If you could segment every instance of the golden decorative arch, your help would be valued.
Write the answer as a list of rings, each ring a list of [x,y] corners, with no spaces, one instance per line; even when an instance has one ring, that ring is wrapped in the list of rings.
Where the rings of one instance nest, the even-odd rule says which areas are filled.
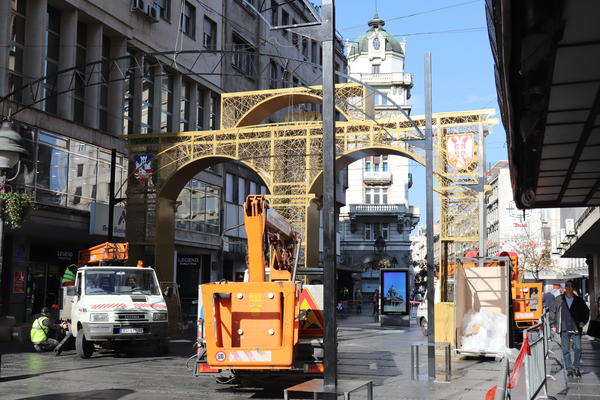
[[[222,99],[222,126],[219,130],[147,135],[131,135],[127,137],[131,159],[135,154],[155,154],[154,177],[151,185],[142,185],[131,179],[128,186],[128,215],[144,216],[144,228],[128,228],[128,240],[135,245],[155,246],[155,264],[172,272],[174,241],[175,201],[180,190],[190,178],[212,163],[233,160],[240,162],[257,172],[264,180],[270,191],[269,199],[272,206],[310,239],[307,229],[309,208],[314,207],[322,164],[322,121],[296,121],[263,125],[255,124],[266,118],[266,113],[278,111],[284,98],[314,102],[322,93],[320,87],[312,87],[223,94]],[[497,121],[491,117],[495,110],[471,111],[434,114],[433,125],[435,138],[434,169],[438,184],[435,189],[440,199],[442,227],[440,234],[443,240],[454,242],[478,242],[477,194],[463,185],[478,183],[477,161],[466,171],[456,171],[448,164],[445,137],[450,134],[473,134],[475,140],[474,157],[478,160],[477,151],[478,131],[488,132]],[[398,154],[424,164],[425,152],[406,141],[420,138],[412,124],[404,118],[373,121],[366,118],[366,93],[363,87],[354,83],[336,85],[337,107],[348,120],[336,122],[336,149],[338,168],[342,168],[351,162],[370,154]],[[425,123],[423,116],[416,116],[411,118],[423,131]],[[307,254],[317,252],[310,241],[305,243]]]

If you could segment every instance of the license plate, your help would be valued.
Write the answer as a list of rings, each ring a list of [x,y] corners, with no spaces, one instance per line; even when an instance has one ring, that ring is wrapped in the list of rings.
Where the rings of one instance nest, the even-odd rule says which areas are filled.
[[[143,328],[120,328],[120,333],[123,334],[143,334],[144,332]]]

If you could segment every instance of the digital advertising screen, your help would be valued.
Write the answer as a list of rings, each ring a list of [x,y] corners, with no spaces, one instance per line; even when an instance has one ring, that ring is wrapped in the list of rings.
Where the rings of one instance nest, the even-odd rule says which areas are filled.
[[[409,299],[408,295],[409,291],[409,286],[408,282],[409,276],[408,270],[399,270],[381,269],[381,285],[382,289],[381,296],[381,314],[409,314]]]

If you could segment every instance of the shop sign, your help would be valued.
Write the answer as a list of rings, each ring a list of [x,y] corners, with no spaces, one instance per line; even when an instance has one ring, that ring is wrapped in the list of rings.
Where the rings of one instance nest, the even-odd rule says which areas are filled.
[[[177,262],[178,266],[199,266],[200,264],[200,259],[199,257],[189,256],[180,256],[177,258]]]
[[[93,202],[90,208],[90,213],[89,234],[94,235],[108,235],[108,226],[109,206],[105,204]],[[113,237],[125,237],[126,229],[126,213],[125,208],[116,206],[114,207],[113,222]]]
[[[56,253],[56,258],[58,261],[73,262],[74,260],[74,255],[75,255],[74,251],[61,250],[57,250]]]
[[[25,272],[21,271],[15,271],[13,277],[13,288],[12,290],[13,294],[21,294],[25,293]]]

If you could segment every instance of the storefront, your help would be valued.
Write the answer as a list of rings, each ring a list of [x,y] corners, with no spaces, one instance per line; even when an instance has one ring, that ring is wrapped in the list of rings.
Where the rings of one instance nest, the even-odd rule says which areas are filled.
[[[182,322],[194,322],[197,318],[198,285],[211,282],[211,256],[206,254],[202,255],[190,255],[178,254],[177,261],[176,280],[182,308]]]

